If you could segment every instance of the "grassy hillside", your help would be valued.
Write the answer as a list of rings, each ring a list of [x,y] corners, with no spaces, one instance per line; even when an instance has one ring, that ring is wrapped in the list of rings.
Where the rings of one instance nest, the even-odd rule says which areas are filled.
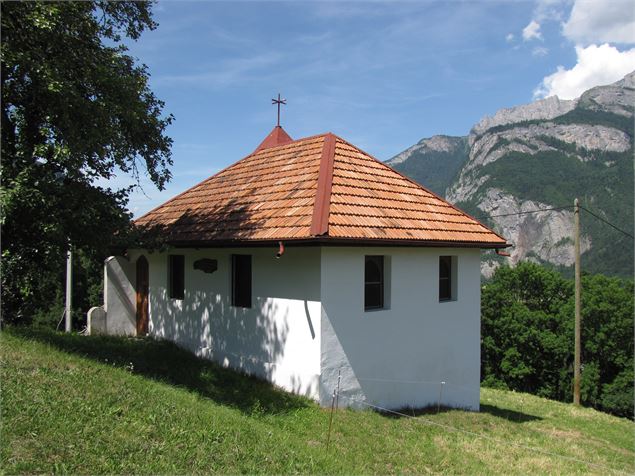
[[[482,412],[449,411],[422,413],[413,418],[389,416],[369,411],[339,411],[335,416],[330,450],[325,449],[330,414],[308,400],[281,392],[261,381],[245,377],[198,359],[168,343],[142,339],[70,336],[43,331],[9,329],[1,334],[2,434],[0,457],[3,473],[307,473],[510,473],[635,472],[634,423],[601,413],[524,394],[482,389]]]

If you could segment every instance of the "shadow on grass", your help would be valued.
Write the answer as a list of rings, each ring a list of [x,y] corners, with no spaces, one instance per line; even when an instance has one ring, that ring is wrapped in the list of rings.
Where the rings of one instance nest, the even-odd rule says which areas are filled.
[[[388,418],[398,419],[402,418],[423,416],[456,411],[460,411],[462,409],[442,406],[438,407],[435,405],[422,408],[405,408],[391,412],[378,411],[378,413]],[[516,423],[522,423],[531,421],[542,420],[542,418],[537,416],[532,415],[507,409],[503,409],[492,405],[480,404],[480,413],[486,413]]]
[[[100,336],[82,336],[75,334],[63,334],[46,329],[28,328],[11,328],[10,332],[15,336],[48,344],[62,351],[77,354],[104,364],[127,369],[136,374],[172,385],[182,387],[195,392],[218,403],[236,408],[245,413],[281,414],[311,405],[309,400],[277,389],[266,381],[225,368],[211,361],[200,358],[168,341],[160,341],[149,338],[135,338]]]
[[[519,423],[523,423],[527,422],[532,421],[542,420],[542,418],[537,416],[516,411],[485,404],[480,404],[480,413],[488,413],[494,416],[505,419],[511,422]]]

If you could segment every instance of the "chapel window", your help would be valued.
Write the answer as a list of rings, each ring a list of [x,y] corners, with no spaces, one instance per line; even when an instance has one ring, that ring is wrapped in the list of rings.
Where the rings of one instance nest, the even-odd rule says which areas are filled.
[[[367,255],[365,258],[365,281],[364,304],[365,310],[380,309],[384,308],[384,256],[378,255]]]
[[[236,307],[250,308],[252,304],[252,270],[251,255],[232,255],[232,305]]]
[[[168,283],[169,297],[172,299],[176,299],[180,300],[184,299],[184,286],[185,264],[184,255],[168,255]]]
[[[439,302],[456,300],[457,293],[456,292],[456,280],[457,256],[439,256]]]

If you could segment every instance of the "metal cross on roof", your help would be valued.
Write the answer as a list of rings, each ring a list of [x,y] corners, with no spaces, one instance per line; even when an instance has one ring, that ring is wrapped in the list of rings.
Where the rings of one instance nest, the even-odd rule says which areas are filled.
[[[281,104],[287,105],[286,104],[286,99],[281,99],[280,93],[279,92],[277,99],[272,99],[272,104],[277,104],[277,126],[280,127],[280,108]]]

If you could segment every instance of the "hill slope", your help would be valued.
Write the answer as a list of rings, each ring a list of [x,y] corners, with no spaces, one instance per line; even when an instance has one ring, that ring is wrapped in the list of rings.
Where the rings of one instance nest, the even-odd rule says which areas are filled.
[[[493,117],[486,117],[475,125],[467,138],[467,156],[457,173],[452,170],[454,177],[442,192],[447,199],[477,217],[500,215],[484,220],[513,243],[512,262],[528,259],[569,271],[574,261],[572,241],[573,225],[572,203],[575,197],[580,198],[582,205],[603,218],[632,234],[634,224],[633,217],[633,118],[635,99],[635,72],[611,85],[592,88],[575,101],[561,101],[554,97],[497,112]],[[633,240],[586,213],[582,213],[582,233],[583,269],[588,272],[622,276],[633,276]],[[407,154],[411,148],[387,162],[426,186],[438,186],[438,172],[426,178],[424,166],[438,157],[424,149],[418,154]],[[496,266],[497,258],[488,255],[483,270],[487,276]],[[538,213],[525,213],[533,210],[556,207],[569,208]]]
[[[400,473],[404,472],[485,473],[548,473],[634,471],[633,423],[585,408],[578,408],[525,394],[482,389],[482,412],[446,411],[398,419],[368,411],[338,411],[334,417],[330,448],[326,448],[330,412],[303,398],[284,393],[263,382],[240,375],[199,359],[169,343],[143,339],[88,337],[12,329],[0,334],[1,360],[3,443],[0,447],[0,460],[5,473],[202,473]]]

